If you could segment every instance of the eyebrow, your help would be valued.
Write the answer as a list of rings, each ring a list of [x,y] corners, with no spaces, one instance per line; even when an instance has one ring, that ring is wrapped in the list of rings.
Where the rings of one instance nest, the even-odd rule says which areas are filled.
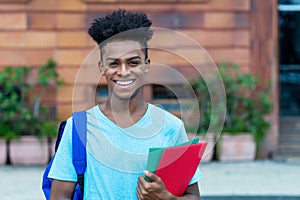
[[[143,59],[139,56],[133,56],[133,57],[126,59],[128,60],[139,59]],[[116,58],[109,57],[105,59],[107,60],[105,61],[112,60],[119,60]]]

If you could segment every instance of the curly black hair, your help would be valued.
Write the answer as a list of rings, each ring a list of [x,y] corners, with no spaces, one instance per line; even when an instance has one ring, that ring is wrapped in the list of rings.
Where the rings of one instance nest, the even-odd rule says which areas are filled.
[[[145,49],[146,59],[147,57],[147,42],[152,38],[153,32],[150,28],[152,24],[145,13],[139,12],[136,13],[124,10],[125,9],[118,9],[111,14],[98,18],[94,19],[92,24],[88,31],[89,35],[97,42],[101,49],[109,42],[115,40],[131,40],[138,41]]]

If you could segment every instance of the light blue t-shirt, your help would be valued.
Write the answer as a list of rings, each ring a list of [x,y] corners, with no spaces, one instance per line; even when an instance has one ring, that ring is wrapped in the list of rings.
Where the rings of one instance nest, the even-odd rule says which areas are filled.
[[[134,125],[127,128],[121,128],[105,116],[97,106],[87,111],[87,166],[84,178],[84,199],[95,200],[93,199],[113,200],[126,199],[137,200],[136,191],[138,177],[144,175],[143,173],[146,167],[148,152],[149,147],[164,147],[174,145],[188,141],[182,121],[171,114],[149,103],[147,110],[144,116]],[[77,181],[77,176],[72,161],[72,119],[69,118],[60,144],[58,149],[50,171],[48,177],[54,179],[68,181]],[[190,183],[191,184],[198,182],[202,174],[198,169]]]

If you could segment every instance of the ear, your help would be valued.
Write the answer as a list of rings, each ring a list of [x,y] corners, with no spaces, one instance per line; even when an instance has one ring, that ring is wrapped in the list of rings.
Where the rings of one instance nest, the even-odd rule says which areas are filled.
[[[98,68],[99,70],[101,75],[104,75],[104,68],[103,64],[99,59],[98,64]]]
[[[145,63],[145,67],[144,72],[147,73],[149,72],[150,64],[150,59],[148,59],[150,58],[146,59]]]

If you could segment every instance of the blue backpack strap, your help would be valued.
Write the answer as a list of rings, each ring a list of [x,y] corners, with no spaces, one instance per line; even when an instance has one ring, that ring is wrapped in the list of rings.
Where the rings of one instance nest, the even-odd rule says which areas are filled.
[[[57,138],[55,146],[55,152],[56,152],[60,143],[66,124],[66,121],[62,121],[60,124]]]
[[[86,147],[87,127],[87,120],[86,111],[81,111],[77,112],[73,112],[73,118],[72,139],[72,150],[73,164],[75,168],[77,175],[78,180],[77,181],[80,187],[82,192],[84,191],[84,173],[86,169]]]
[[[48,178],[48,175],[50,170],[52,166],[52,163],[54,159],[55,155],[54,155],[51,160],[48,164],[44,172],[42,182],[42,189],[44,193],[46,199],[48,200],[50,199],[50,195],[52,183],[52,179]],[[56,152],[62,137],[66,123],[66,121],[62,121],[60,125],[55,146],[55,152]]]

